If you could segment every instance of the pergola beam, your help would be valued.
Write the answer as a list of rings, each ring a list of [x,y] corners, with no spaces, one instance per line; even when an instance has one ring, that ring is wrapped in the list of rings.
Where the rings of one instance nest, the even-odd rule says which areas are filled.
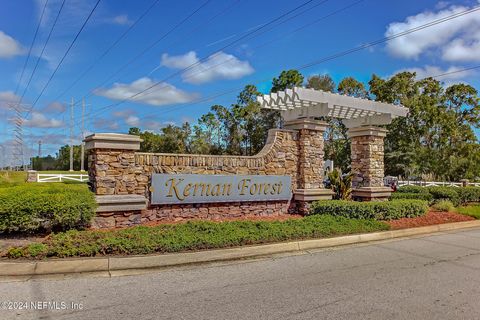
[[[407,108],[401,106],[337,94],[311,89],[307,89],[298,87],[258,97],[257,99],[262,108],[280,110],[285,121],[293,120],[298,118],[311,117],[332,117],[341,118],[347,120],[360,119],[357,121],[351,121],[348,123],[373,124],[381,125],[390,123],[393,118],[406,116],[408,112]]]

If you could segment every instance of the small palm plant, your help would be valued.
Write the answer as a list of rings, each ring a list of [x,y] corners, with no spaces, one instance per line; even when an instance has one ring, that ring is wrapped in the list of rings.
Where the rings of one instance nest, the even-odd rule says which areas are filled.
[[[334,195],[334,199],[341,200],[346,200],[350,199],[352,190],[352,185],[353,173],[343,174],[340,169],[334,168],[328,175],[329,181],[330,179],[331,188],[335,194]]]

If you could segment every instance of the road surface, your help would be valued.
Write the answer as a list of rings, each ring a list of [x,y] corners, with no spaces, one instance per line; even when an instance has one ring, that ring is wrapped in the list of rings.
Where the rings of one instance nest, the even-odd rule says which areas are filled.
[[[281,255],[259,259],[159,270],[149,274],[107,278],[84,278],[0,283],[0,301],[38,301],[37,307],[46,301],[50,301],[49,310],[0,310],[0,319],[135,319],[315,319],[480,319],[480,229],[438,234],[422,237],[316,251],[293,255]]]

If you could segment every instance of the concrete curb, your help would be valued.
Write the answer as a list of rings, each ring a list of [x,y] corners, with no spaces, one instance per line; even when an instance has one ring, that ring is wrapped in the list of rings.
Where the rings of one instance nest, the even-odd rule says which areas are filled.
[[[440,232],[469,228],[480,227],[480,220],[444,224],[406,229],[345,236],[330,238],[307,240],[232,248],[182,253],[120,257],[81,258],[71,259],[56,259],[40,261],[14,262],[0,262],[0,280],[9,281],[27,279],[31,277],[89,273],[89,274],[120,275],[129,271],[151,269],[180,265],[231,260],[256,257],[285,252],[291,252],[345,245],[355,244]]]

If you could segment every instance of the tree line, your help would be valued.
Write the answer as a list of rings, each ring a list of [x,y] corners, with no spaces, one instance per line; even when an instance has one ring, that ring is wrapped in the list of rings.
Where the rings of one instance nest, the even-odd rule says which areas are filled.
[[[400,72],[385,80],[373,74],[367,85],[351,77],[345,77],[337,85],[329,75],[316,75],[306,78],[296,70],[282,71],[278,77],[273,78],[270,92],[275,92],[296,86],[300,86],[388,103],[400,104],[410,109],[407,117],[394,119],[390,125],[385,126],[388,131],[385,141],[385,174],[407,178],[418,178],[455,181],[462,179],[480,179],[480,146],[473,128],[480,128],[480,102],[477,90],[468,84],[458,83],[447,87],[441,82],[432,78],[417,80],[414,72]],[[214,105],[194,123],[186,122],[179,126],[171,124],[154,131],[133,127],[127,133],[141,136],[142,140],[141,152],[209,154],[220,155],[254,155],[264,147],[269,128],[282,128],[282,120],[279,111],[261,109],[255,98],[261,94],[254,85],[248,84],[238,95],[235,102],[228,106]],[[321,118],[330,124],[325,134],[325,159],[329,159],[344,172],[348,172],[350,164],[350,145],[346,128],[340,118]],[[58,155],[65,155],[66,147],[62,147]],[[62,166],[68,165],[68,161],[61,160]]]

